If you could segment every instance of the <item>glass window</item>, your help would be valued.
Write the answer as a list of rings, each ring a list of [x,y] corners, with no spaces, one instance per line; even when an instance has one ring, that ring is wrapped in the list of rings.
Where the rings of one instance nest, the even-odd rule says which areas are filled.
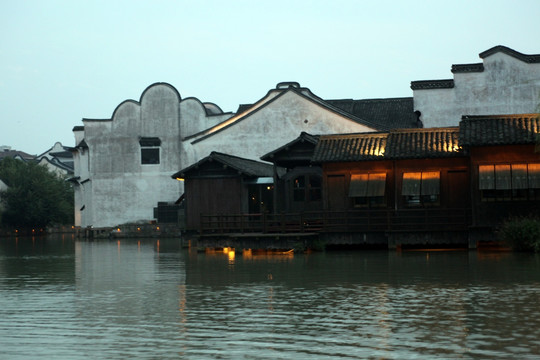
[[[321,201],[322,197],[322,178],[317,175],[302,175],[297,177],[293,181],[293,200],[299,202],[310,201]]]
[[[479,165],[479,188],[482,201],[498,201],[521,200],[536,200],[540,195],[540,164],[507,164],[485,165]]]
[[[479,188],[483,190],[495,189],[495,178],[494,165],[480,165],[479,168]]]
[[[321,177],[315,175],[311,175],[310,177],[309,175],[309,201],[320,201],[322,198],[321,190],[322,186],[322,182]]]
[[[440,187],[440,172],[403,172],[402,192],[402,196],[404,196],[406,204],[410,206],[435,205],[439,203]]]
[[[540,164],[528,164],[528,184],[530,189],[540,189]]]
[[[349,189],[349,197],[353,198],[354,204],[355,207],[374,206],[383,206],[385,202],[384,200],[386,179],[386,173],[370,173],[368,174],[352,174]]]
[[[294,201],[305,201],[305,176],[302,175],[294,179],[293,184],[293,197]]]
[[[160,148],[161,140],[156,137],[140,137],[139,142],[141,149],[141,164],[145,165],[148,164],[160,164]]]
[[[160,163],[159,152],[159,148],[141,148],[141,164],[158,164]]]

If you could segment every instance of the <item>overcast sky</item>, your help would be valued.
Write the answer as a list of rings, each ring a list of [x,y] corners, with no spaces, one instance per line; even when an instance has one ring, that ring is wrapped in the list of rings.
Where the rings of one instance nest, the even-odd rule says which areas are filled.
[[[81,118],[110,118],[117,105],[127,99],[139,100],[142,92],[154,82],[167,82],[174,86],[183,98],[196,97],[204,102],[214,102],[225,111],[235,111],[239,104],[253,103],[281,81],[296,81],[324,99],[352,98],[358,99],[412,96],[410,81],[452,78],[451,65],[481,62],[478,54],[496,45],[504,45],[525,54],[540,54],[540,0],[441,1],[281,0],[214,1],[60,0],[0,0],[0,144],[32,154],[41,154],[58,141],[67,146],[74,146],[73,126],[82,125]]]

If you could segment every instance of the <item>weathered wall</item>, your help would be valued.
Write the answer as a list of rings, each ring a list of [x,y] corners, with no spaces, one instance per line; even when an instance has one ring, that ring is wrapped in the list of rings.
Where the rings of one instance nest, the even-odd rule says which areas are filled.
[[[540,63],[526,63],[503,52],[497,52],[483,59],[484,70],[480,72],[455,72],[454,77],[454,87],[445,89],[424,89],[414,90],[414,108],[422,113],[422,120],[425,127],[435,127],[454,126],[458,125],[462,115],[490,115],[532,113],[536,112],[540,103]]]
[[[374,131],[369,127],[358,123],[339,113],[322,106],[307,89],[303,90],[305,97],[298,92],[280,88],[272,91],[251,109],[258,109],[242,115],[224,114],[216,105],[202,102],[194,98],[182,100],[175,88],[168,84],[158,83],[150,86],[144,91],[139,102],[128,100],[118,106],[111,119],[101,120],[84,119],[84,129],[74,130],[77,145],[84,139],[89,148],[79,147],[75,156],[75,176],[79,176],[79,184],[76,188],[76,225],[83,226],[105,227],[130,222],[153,219],[153,208],[160,202],[173,202],[182,194],[184,183],[170,179],[172,174],[195,163],[215,151],[257,160],[263,155],[294,139],[303,131],[315,134]],[[152,165],[141,164],[141,148],[139,141],[141,137],[160,139],[160,163]],[[218,131],[216,127],[223,124],[230,124]]]
[[[84,158],[89,159],[88,181],[79,186],[81,202],[76,209],[85,206],[79,215],[81,226],[105,227],[130,222],[153,219],[153,208],[161,201],[175,201],[180,194],[181,183],[170,180],[170,175],[181,167],[180,150],[180,131],[179,108],[180,97],[174,88],[166,84],[156,84],[146,89],[141,98],[140,103],[133,101],[126,101],[119,105],[110,120],[84,120],[84,139],[88,146],[87,155],[80,151],[77,168],[78,174],[84,175]],[[159,164],[141,164],[141,148],[139,141],[141,137],[158,137],[161,141],[159,148]]]

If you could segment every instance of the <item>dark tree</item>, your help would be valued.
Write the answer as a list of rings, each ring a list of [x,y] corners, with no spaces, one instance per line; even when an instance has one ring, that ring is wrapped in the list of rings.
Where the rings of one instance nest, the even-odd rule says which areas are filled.
[[[43,228],[53,224],[73,224],[73,190],[68,182],[49,171],[44,167],[34,162],[26,162],[10,158],[4,158],[0,163],[0,179],[8,186],[7,190],[0,192],[0,200],[3,210],[1,219],[4,225],[23,228]]]

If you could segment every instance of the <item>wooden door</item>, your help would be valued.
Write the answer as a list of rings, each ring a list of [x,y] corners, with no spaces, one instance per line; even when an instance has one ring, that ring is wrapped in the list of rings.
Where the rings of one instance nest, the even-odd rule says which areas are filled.
[[[345,175],[329,175],[327,178],[327,203],[329,211],[342,211],[346,209],[347,201],[347,195],[345,179]]]
[[[469,207],[470,201],[469,186],[469,182],[468,173],[464,170],[460,171],[448,171],[448,185],[446,189],[447,207],[452,208],[464,208]]]

